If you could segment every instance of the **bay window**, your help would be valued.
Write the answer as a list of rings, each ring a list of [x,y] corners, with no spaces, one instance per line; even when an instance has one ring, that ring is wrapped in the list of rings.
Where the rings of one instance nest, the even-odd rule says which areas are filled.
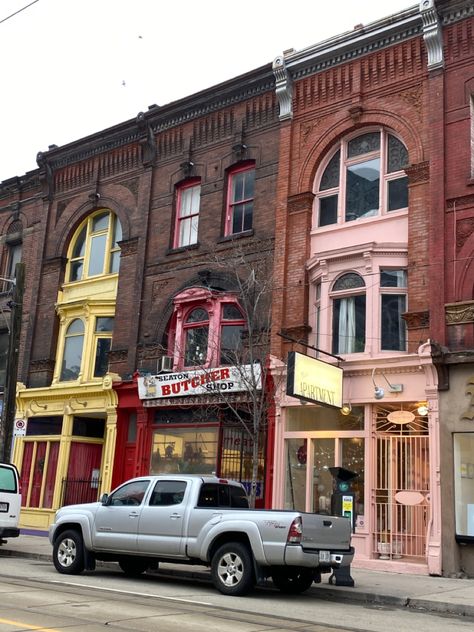
[[[365,285],[364,281],[360,275],[353,273],[348,273],[338,278],[332,287],[333,319],[333,326],[332,345],[333,353],[340,354],[363,352],[365,347],[366,304]]]
[[[406,351],[406,324],[401,315],[407,310],[406,300],[407,278],[405,270],[399,270],[381,269],[380,274],[381,308],[380,322],[381,320],[381,350],[389,350]]]

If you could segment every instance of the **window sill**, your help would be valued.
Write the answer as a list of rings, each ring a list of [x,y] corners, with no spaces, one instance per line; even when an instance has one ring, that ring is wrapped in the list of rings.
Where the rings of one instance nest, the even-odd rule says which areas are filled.
[[[194,250],[199,248],[200,247],[200,243],[198,241],[197,243],[188,245],[189,246],[184,246],[173,248],[171,248],[166,251],[166,255],[168,255],[179,254],[190,250]]]
[[[255,230],[251,229],[249,230],[224,236],[218,240],[218,243],[221,243],[231,241],[238,239],[249,237],[251,237],[254,235],[254,231]]]

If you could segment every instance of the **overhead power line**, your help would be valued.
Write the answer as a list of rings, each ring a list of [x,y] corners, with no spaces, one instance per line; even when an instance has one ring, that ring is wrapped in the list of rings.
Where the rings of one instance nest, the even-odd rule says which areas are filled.
[[[32,0],[34,1],[25,6],[8,16],[0,20],[0,24],[4,22],[18,14],[39,1],[40,0]]]

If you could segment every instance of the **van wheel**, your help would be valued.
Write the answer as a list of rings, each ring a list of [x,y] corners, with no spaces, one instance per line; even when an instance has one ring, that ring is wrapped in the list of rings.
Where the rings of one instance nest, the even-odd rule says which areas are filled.
[[[312,569],[286,567],[283,569],[273,569],[272,576],[273,584],[282,592],[289,594],[299,594],[310,588],[314,580],[314,574]]]
[[[149,568],[150,564],[148,560],[144,560],[137,558],[124,559],[119,560],[119,565],[124,574],[131,577],[137,577],[142,574]]]
[[[246,546],[238,542],[230,542],[221,546],[215,553],[212,558],[211,567],[211,574],[214,585],[222,594],[234,596],[240,596],[249,592],[254,587],[254,576],[252,556]]]
[[[82,537],[76,530],[68,530],[64,532],[55,540],[53,548],[53,562],[57,571],[63,574],[81,574],[85,567],[84,552],[84,545]]]

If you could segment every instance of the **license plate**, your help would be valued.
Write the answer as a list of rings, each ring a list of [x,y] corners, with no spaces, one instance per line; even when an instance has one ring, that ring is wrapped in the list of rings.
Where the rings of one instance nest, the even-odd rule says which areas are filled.
[[[330,551],[324,550],[320,550],[319,553],[319,561],[323,563],[329,563],[330,561]]]
[[[0,512],[7,512],[8,510],[8,503],[2,502],[0,504]]]

